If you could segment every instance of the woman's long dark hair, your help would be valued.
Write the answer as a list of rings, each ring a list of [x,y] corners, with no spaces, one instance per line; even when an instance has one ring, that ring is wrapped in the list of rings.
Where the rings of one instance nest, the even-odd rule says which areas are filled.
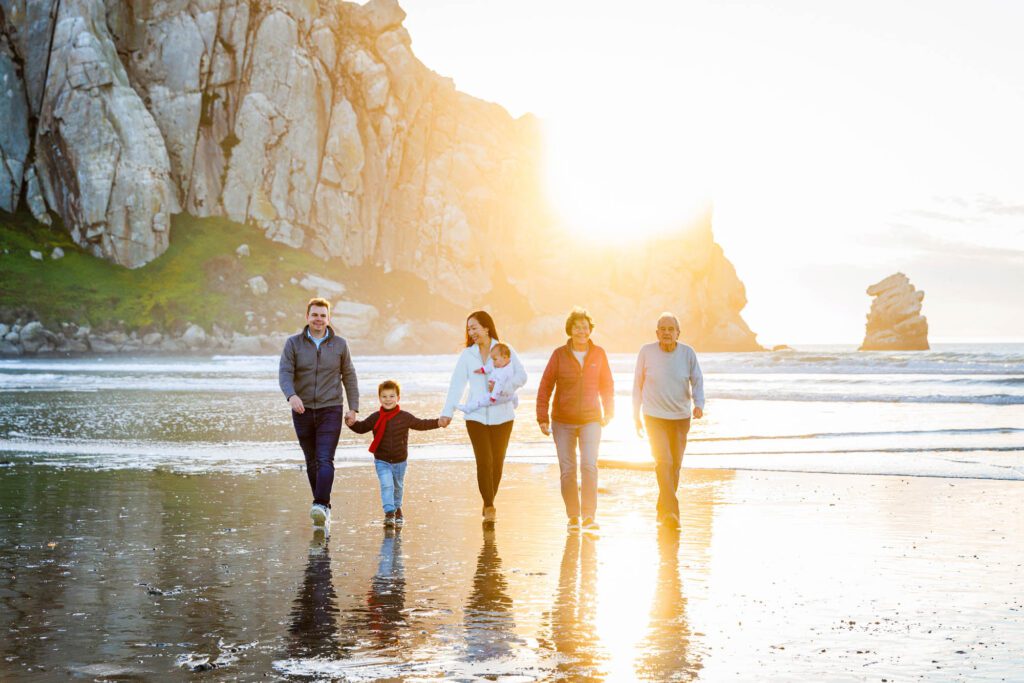
[[[485,311],[480,310],[474,312],[467,316],[466,323],[467,327],[470,319],[475,319],[479,324],[487,329],[491,339],[498,341],[499,338],[493,318]],[[466,349],[474,344],[467,331],[466,336]]]

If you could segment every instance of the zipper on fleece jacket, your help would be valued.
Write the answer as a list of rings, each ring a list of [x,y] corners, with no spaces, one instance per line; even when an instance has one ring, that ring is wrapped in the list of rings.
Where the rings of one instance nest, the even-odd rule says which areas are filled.
[[[316,358],[314,374],[314,391],[313,398],[314,410],[316,407],[316,403],[318,384],[319,372],[320,350],[320,346],[314,343],[316,342],[311,342],[315,345],[316,349]]]

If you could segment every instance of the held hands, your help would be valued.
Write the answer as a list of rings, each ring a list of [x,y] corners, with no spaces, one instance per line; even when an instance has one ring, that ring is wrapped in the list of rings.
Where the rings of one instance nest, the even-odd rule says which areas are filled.
[[[696,419],[701,419],[703,416],[703,411],[702,409],[698,407],[694,407],[693,412],[693,417]]]
[[[357,420],[357,415],[355,411],[349,410],[345,415],[345,422],[346,426],[352,426]]]
[[[304,405],[301,399],[298,395],[292,395],[288,400],[291,408],[295,413],[299,414],[303,414],[305,411]]]
[[[547,422],[543,422],[539,423],[539,427],[542,432],[545,436],[551,436],[550,424]]]
[[[446,416],[442,416],[438,418],[438,423],[441,428],[447,428],[451,422],[452,417]]]

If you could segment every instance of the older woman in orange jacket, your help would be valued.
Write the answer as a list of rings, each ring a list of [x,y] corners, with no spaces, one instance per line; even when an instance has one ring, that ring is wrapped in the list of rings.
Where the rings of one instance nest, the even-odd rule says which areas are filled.
[[[607,425],[614,415],[614,382],[605,351],[589,339],[595,324],[586,309],[574,308],[567,318],[565,328],[569,338],[566,344],[555,349],[550,357],[539,386],[536,400],[538,424],[545,435],[553,435],[559,460],[561,491],[569,520],[568,526],[571,531],[582,527],[585,532],[599,529],[596,519],[598,473],[597,462],[602,426]],[[581,473],[582,487],[577,482],[577,459]],[[555,399],[551,407],[552,391]]]

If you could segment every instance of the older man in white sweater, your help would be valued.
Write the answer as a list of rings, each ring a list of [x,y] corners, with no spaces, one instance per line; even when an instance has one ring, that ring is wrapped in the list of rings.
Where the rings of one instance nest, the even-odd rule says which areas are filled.
[[[636,363],[633,392],[634,419],[638,433],[643,436],[645,425],[655,463],[659,492],[657,506],[658,522],[677,529],[680,525],[678,500],[676,496],[681,466],[691,419],[703,417],[704,402],[703,377],[694,349],[677,341],[680,333],[678,319],[672,313],[665,313],[659,318],[656,332],[658,341],[641,347]]]

